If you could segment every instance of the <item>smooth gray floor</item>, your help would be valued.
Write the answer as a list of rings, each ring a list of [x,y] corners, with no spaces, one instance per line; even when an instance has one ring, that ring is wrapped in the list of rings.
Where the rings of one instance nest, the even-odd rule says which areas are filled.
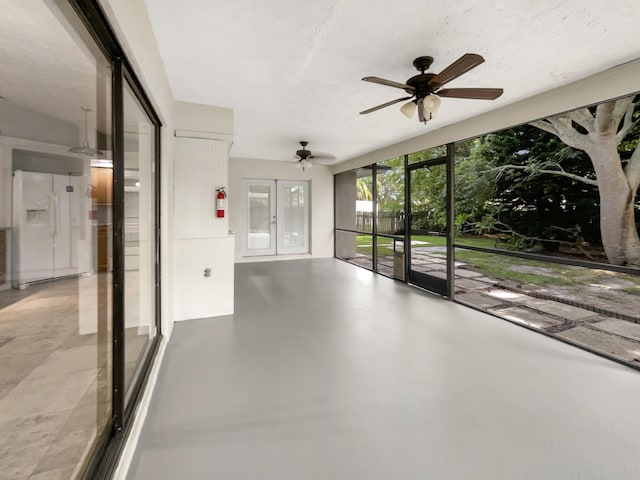
[[[491,316],[433,296],[338,260],[324,259],[236,265],[236,311],[235,315],[176,324],[129,479],[313,480],[318,479],[437,479],[547,479],[640,479],[640,375],[633,370]]]

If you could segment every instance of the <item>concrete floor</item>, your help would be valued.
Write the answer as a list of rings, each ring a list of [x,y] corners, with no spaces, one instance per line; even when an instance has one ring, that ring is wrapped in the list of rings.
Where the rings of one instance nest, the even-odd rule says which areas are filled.
[[[640,479],[640,417],[636,411],[640,394],[640,375],[636,371],[489,315],[433,296],[414,288],[335,259],[321,259],[236,265],[236,314],[177,324],[166,354],[150,409],[128,479],[346,479],[509,479]]]

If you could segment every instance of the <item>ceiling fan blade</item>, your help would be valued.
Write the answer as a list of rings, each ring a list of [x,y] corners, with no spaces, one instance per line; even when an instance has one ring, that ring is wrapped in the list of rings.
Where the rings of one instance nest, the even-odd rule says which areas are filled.
[[[433,88],[437,88],[451,81],[460,76],[484,62],[484,58],[480,55],[467,53],[447,67],[441,72],[433,77],[428,84]]]
[[[404,97],[402,98],[390,101],[386,103],[371,108],[364,111],[360,112],[360,114],[367,114],[372,112],[386,107],[412,98],[413,97]]]
[[[326,156],[322,156],[318,157],[311,157],[311,161],[313,164],[320,165],[331,165],[335,162],[336,158],[334,157]]]
[[[503,89],[499,88],[454,88],[450,89],[444,89],[437,91],[436,95],[443,97],[455,98],[476,99],[493,100],[499,97],[503,94]]]
[[[419,117],[419,121],[422,123],[425,123],[426,121],[424,114],[424,108],[423,101],[418,101],[417,104],[417,108]]]
[[[337,158],[333,155],[322,153],[317,153],[319,154],[314,154],[310,157],[309,158],[316,160],[334,160]]]
[[[372,77],[366,77],[362,78],[363,81],[367,81],[369,82],[392,87],[399,88],[413,92],[415,90],[412,86],[397,82],[388,80],[382,78],[376,77],[370,76]]]

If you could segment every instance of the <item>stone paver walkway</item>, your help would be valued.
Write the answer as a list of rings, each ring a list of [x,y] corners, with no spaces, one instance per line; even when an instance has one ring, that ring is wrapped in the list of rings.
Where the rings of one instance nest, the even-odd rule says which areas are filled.
[[[589,294],[583,296],[575,292],[568,293],[560,288],[555,293],[553,287],[526,291],[515,288],[510,282],[488,277],[464,262],[456,262],[455,275],[456,300],[483,309],[488,312],[511,321],[537,329],[615,357],[640,367],[640,297],[637,306],[628,305],[628,298],[620,299],[620,309],[615,311],[603,309]],[[412,269],[427,274],[441,278],[446,278],[446,264],[441,252],[437,253],[430,252],[428,248],[412,248]],[[378,271],[393,277],[393,258],[380,256],[378,260]]]

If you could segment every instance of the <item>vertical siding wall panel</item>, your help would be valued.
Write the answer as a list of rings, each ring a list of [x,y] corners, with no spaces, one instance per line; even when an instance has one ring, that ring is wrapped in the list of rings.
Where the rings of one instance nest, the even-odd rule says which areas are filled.
[[[227,153],[228,145],[226,141],[192,138],[176,138],[175,184],[175,223],[176,239],[213,238],[227,236],[228,232],[228,211],[224,219],[217,218],[215,210],[216,187],[228,187],[228,162]]]

